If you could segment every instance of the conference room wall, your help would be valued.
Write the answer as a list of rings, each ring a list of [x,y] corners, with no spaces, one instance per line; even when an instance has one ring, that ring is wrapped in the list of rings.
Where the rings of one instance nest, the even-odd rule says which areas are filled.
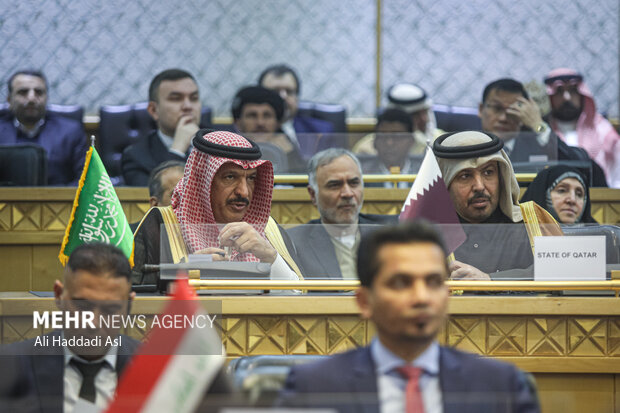
[[[31,67],[44,69],[50,81],[50,100],[56,103],[77,103],[85,106],[88,113],[96,113],[99,105],[132,103],[146,99],[148,84],[155,73],[168,67],[182,67],[195,74],[202,91],[202,102],[213,107],[215,116],[229,116],[231,99],[238,87],[255,81],[260,71],[269,64],[287,62],[296,68],[303,80],[302,95],[304,99],[345,104],[351,117],[371,117],[387,87],[399,80],[418,82],[430,92],[437,103],[476,106],[485,83],[501,76],[512,76],[524,81],[538,80],[553,67],[571,66],[584,72],[602,110],[618,116],[618,70],[619,6],[616,0],[511,1],[407,0],[315,0],[214,1],[210,0],[171,2],[156,1],[26,0],[15,2],[1,0],[3,13],[0,17],[0,79],[5,80],[17,69]],[[1,87],[0,102],[6,99],[7,88]]]

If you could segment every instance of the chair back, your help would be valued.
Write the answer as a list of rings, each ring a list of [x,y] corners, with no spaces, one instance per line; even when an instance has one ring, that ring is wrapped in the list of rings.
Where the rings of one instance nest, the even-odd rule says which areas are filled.
[[[304,101],[300,101],[298,107],[298,114],[302,116],[306,116],[330,122],[333,126],[334,133],[347,133],[346,118],[346,111],[345,107],[339,104],[328,104]]]
[[[263,355],[259,356],[253,356],[241,357],[230,362],[227,369],[228,374],[233,378],[233,382],[236,388],[244,393],[252,405],[271,405],[284,385],[285,381],[292,366],[319,360],[326,356],[314,355]]]
[[[437,125],[438,128],[446,132],[454,132],[468,130],[481,130],[481,122],[478,116],[478,110],[474,108],[444,105],[433,105],[433,109]]]
[[[47,185],[47,155],[45,150],[40,146],[32,144],[20,144],[18,145],[0,145],[0,186],[43,186]]]

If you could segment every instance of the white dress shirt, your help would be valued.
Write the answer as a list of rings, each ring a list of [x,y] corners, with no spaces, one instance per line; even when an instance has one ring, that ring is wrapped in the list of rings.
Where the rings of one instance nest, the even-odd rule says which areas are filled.
[[[168,150],[170,152],[184,158],[185,154],[177,150],[173,149],[171,149],[171,146],[174,140],[173,138],[165,134],[160,130],[158,128],[157,133],[161,141]]]
[[[381,344],[376,337],[372,342],[370,347],[371,355],[375,364],[375,370],[377,378],[378,397],[381,413],[405,412],[406,400],[405,390],[407,382],[396,369],[409,364],[394,354]],[[442,393],[439,378],[439,365],[440,348],[437,342],[433,342],[424,352],[409,365],[422,368],[419,384],[424,406],[425,413],[443,413]]]
[[[112,346],[103,358],[104,364],[100,371],[96,375],[95,380],[96,398],[95,405],[104,409],[112,399],[115,393],[117,385],[117,376],[116,367],[118,347]],[[69,362],[74,358],[81,362],[87,364],[97,362],[101,362],[101,359],[94,361],[88,361],[76,355],[68,347],[63,347],[64,357],[64,413],[72,413],[75,405],[78,400],[82,381],[82,376],[79,370]],[[64,338],[64,334],[60,337]]]

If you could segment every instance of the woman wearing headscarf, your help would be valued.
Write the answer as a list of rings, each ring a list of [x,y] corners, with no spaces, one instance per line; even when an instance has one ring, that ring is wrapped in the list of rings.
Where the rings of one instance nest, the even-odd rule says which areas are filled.
[[[597,223],[591,215],[591,206],[589,194],[589,187],[583,174],[576,169],[565,165],[558,165],[539,172],[526,191],[521,199],[521,203],[528,201],[533,201],[544,208],[559,222],[563,224],[590,223]]]

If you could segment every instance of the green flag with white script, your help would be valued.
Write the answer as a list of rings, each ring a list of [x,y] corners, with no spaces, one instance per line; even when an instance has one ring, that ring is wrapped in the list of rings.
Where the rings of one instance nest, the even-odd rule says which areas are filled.
[[[92,242],[101,242],[114,245],[122,250],[133,267],[133,234],[111,181],[95,148],[91,147],[87,152],[84,168],[80,179],[68,225],[66,229],[59,255],[59,259],[63,266],[67,263],[69,256],[76,247],[82,244]]]

